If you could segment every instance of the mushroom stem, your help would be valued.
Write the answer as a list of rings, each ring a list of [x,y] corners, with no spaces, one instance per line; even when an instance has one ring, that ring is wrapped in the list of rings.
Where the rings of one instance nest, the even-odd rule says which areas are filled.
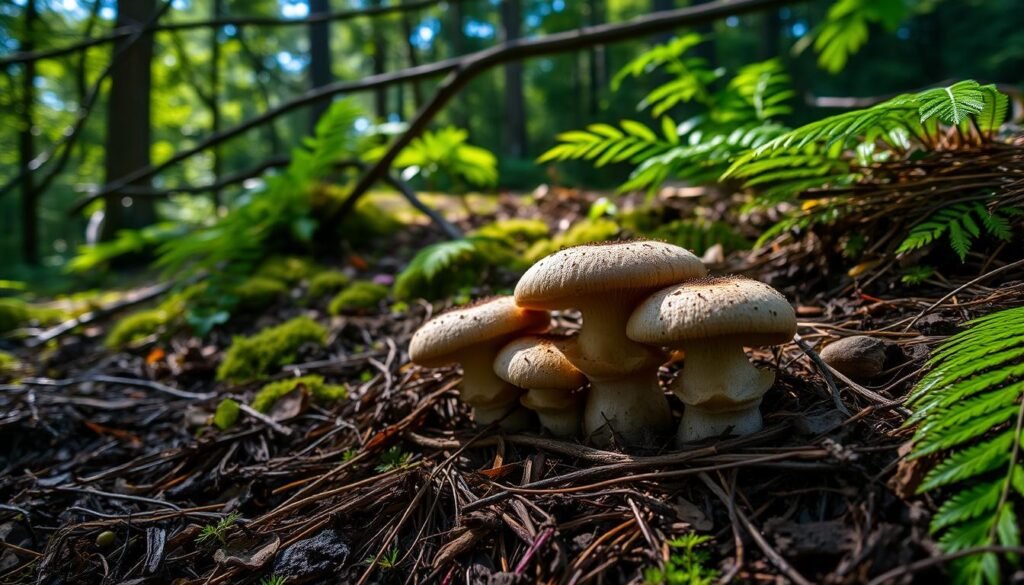
[[[492,366],[494,358],[502,343],[484,343],[466,351],[460,357],[463,370],[463,382],[460,388],[460,394],[463,401],[473,407],[475,421],[480,425],[489,424],[516,409],[520,409],[519,400],[522,390],[504,381],[495,374]],[[509,430],[522,430],[528,427],[528,417],[521,416],[517,413],[513,413],[501,423],[502,428]]]
[[[588,378],[608,373],[625,374],[648,368],[652,357],[651,349],[629,339],[626,335],[626,325],[637,300],[634,295],[617,300],[614,295],[607,295],[597,299],[581,301],[578,306],[583,318],[583,325],[577,338],[580,355],[585,357],[589,371],[579,364],[575,364]],[[594,371],[599,367],[602,371]]]
[[[671,415],[667,402],[658,385],[655,366],[624,376],[609,378],[591,378],[591,387],[584,411],[584,433],[596,444],[603,446],[610,444],[613,434],[631,445],[643,444],[666,430],[671,424]]]
[[[712,338],[687,345],[683,372],[671,389],[686,405],[677,440],[687,442],[720,435],[730,430],[735,434],[747,434],[759,430],[762,426],[759,408],[762,396],[774,383],[774,372],[757,368],[750,362],[738,340]]]
[[[522,405],[536,412],[540,421],[541,425],[557,437],[576,437],[580,426],[580,405],[579,400],[564,389],[529,389],[520,400]]]

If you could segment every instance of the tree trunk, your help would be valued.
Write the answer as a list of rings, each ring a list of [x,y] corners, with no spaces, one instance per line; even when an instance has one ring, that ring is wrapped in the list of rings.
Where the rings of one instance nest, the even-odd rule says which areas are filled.
[[[526,156],[527,146],[525,122],[525,109],[523,91],[523,68],[520,62],[505,64],[505,102],[504,139],[505,153],[513,157],[522,158]],[[511,41],[519,38],[521,33],[521,7],[520,0],[503,0],[501,13],[504,42]]]
[[[401,19],[402,29],[407,53],[408,67],[417,67],[419,64],[419,60],[416,52],[416,48],[411,39],[413,31],[411,22],[407,14],[402,14]],[[423,98],[420,83],[414,80],[411,84],[413,105],[414,111],[418,111],[423,102]],[[403,109],[399,108],[400,112]]]
[[[211,32],[210,88],[211,130],[214,135],[220,130],[220,114],[219,101],[220,71],[219,67],[220,57],[219,28],[213,27]],[[218,181],[222,172],[222,163],[221,150],[219,146],[215,146],[212,150],[212,171],[214,183]],[[213,0],[213,19],[223,16],[223,0]],[[215,210],[221,206],[221,194],[219,189],[213,189],[210,194]]]
[[[466,52],[462,6],[458,1],[449,3],[448,12],[450,33],[448,40],[451,51],[451,57],[458,57]],[[459,96],[454,99],[451,108],[451,118],[455,125],[468,130],[467,102],[461,91]]]
[[[34,186],[33,173],[25,173],[21,181],[22,207],[22,255],[26,264],[35,265],[39,262],[38,237],[38,195]],[[35,63],[31,61],[25,63],[22,91],[22,127],[19,139],[19,155],[21,168],[28,168],[34,156],[34,141],[32,132],[34,123],[33,111],[35,98]],[[35,0],[28,0],[25,6],[25,23],[24,37],[20,44],[20,51],[29,52],[34,51],[34,29],[38,14]]]
[[[310,81],[312,90],[328,84],[333,80],[331,69],[331,61],[329,37],[330,32],[328,21],[314,23],[309,25],[310,55]],[[315,103],[311,109],[310,127],[314,128],[319,119],[330,105],[328,101]],[[310,14],[322,14],[330,11],[329,0],[309,0],[309,8]]]
[[[151,128],[151,61],[153,50],[153,34],[145,34],[120,54],[111,71],[105,152],[105,179],[109,183],[150,164]],[[105,217],[102,238],[109,241],[120,229],[144,227],[156,220],[154,201],[150,199],[125,197],[114,193],[105,198]],[[117,28],[146,26],[154,15],[155,0],[118,0]],[[148,187],[151,181],[138,181],[133,186]]]
[[[766,60],[774,57],[779,54],[779,41],[782,23],[778,9],[767,9],[762,14],[762,31],[761,40],[759,48],[759,59]]]
[[[591,117],[599,115],[601,97],[608,80],[608,63],[606,50],[603,44],[589,48],[588,55],[589,74],[588,97],[589,112]],[[587,24],[591,26],[603,24],[605,20],[604,4],[603,0],[588,0]]]
[[[373,73],[377,76],[386,72],[386,40],[384,37],[384,32],[379,22],[371,21],[372,42],[373,48]],[[382,87],[374,90],[374,98],[375,112],[378,119],[382,121],[387,121],[388,113],[387,101],[388,91],[386,87]],[[382,6],[381,0],[375,0],[373,6],[378,7]]]

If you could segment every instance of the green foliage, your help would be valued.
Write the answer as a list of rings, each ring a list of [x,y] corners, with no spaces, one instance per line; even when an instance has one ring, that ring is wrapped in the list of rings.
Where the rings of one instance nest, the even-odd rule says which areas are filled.
[[[970,122],[987,133],[997,128],[1005,114],[1005,98],[994,85],[982,85],[972,80],[964,80],[947,87],[926,90],[913,94],[904,94],[868,108],[849,111],[819,120],[787,132],[759,147],[755,148],[735,162],[726,173],[725,178],[735,174],[752,160],[765,156],[773,158],[792,155],[790,148],[800,148],[813,144],[846,148],[855,143],[881,141],[893,148],[906,150],[912,140],[928,150],[936,144],[943,125],[959,127],[963,122]],[[988,134],[983,134],[980,138],[991,138]]]
[[[332,299],[329,305],[329,313],[336,315],[352,311],[376,309],[389,293],[389,287],[368,281],[356,281],[345,288]]]
[[[397,446],[393,446],[383,453],[381,455],[380,463],[374,468],[377,472],[382,473],[404,467],[410,463],[413,454],[404,452]]]
[[[880,0],[837,0],[830,8],[825,21],[797,44],[796,50],[801,50],[813,41],[814,48],[818,55],[819,66],[833,74],[840,72],[846,65],[850,57],[857,52],[869,39],[869,27],[873,24],[879,24],[889,31],[895,31],[900,24],[909,14],[909,4],[904,1]]]
[[[1021,210],[1015,208],[999,209],[990,212],[980,201],[958,203],[944,207],[924,221],[913,226],[896,253],[902,253],[919,249],[929,245],[946,235],[951,246],[963,263],[975,240],[984,232],[999,240],[1008,241],[1012,238],[1011,224],[1012,216],[1022,214]]]
[[[905,424],[917,426],[911,458],[940,455],[942,460],[925,476],[918,492],[934,492],[942,488],[947,497],[932,519],[931,530],[939,536],[939,545],[947,553],[986,545],[1020,546],[1019,521],[1012,499],[1024,495],[1024,467],[1019,460],[1024,415],[1024,307],[997,312],[971,321],[966,329],[943,342],[929,361],[929,371],[910,393],[907,403],[915,412]],[[955,560],[950,566],[958,583],[1001,583],[1002,571],[996,554],[986,553]]]
[[[935,274],[935,267],[927,265],[919,265],[917,266],[909,267],[902,272],[900,280],[904,283],[913,286],[918,285],[924,282],[929,278]]]
[[[248,278],[234,288],[234,294],[237,298],[237,307],[244,311],[255,312],[264,309],[286,295],[289,289],[285,282],[270,277],[257,275]]]
[[[152,251],[160,245],[177,238],[186,237],[196,227],[188,223],[180,222],[161,222],[136,230],[120,230],[111,240],[91,245],[83,245],[78,248],[77,253],[66,265],[66,271],[75,273],[84,274],[99,268],[116,258]]]
[[[221,430],[226,430],[235,425],[239,417],[240,409],[238,402],[229,398],[227,398],[220,401],[217,406],[213,417],[213,424]]]
[[[434,131],[427,131],[415,139],[399,153],[393,164],[394,168],[402,169],[401,176],[406,180],[420,176],[432,185],[435,176],[443,175],[453,182],[463,182],[480,187],[489,187],[495,185],[498,179],[497,162],[495,155],[486,149],[468,144],[468,131],[450,126]],[[373,162],[379,160],[387,150],[387,146],[383,145],[365,152],[364,159]]]
[[[4,351],[0,351],[0,376],[4,376],[14,374],[20,366],[20,362],[13,354]]]
[[[687,533],[681,537],[669,540],[668,544],[672,552],[664,568],[656,567],[647,568],[644,572],[644,581],[650,585],[710,585],[716,582],[720,571],[705,566],[710,560],[709,553],[698,548],[714,539],[710,536]]]
[[[377,566],[386,571],[393,569],[397,566],[399,560],[400,550],[397,548],[391,548],[378,559],[376,561]],[[369,556],[365,561],[368,565],[373,565],[375,561],[375,556]]]
[[[549,229],[546,223],[538,219],[512,218],[497,221],[483,226],[474,231],[474,235],[485,238],[498,239],[514,242],[531,243],[547,237],[549,233]]]
[[[275,575],[272,575],[261,579],[260,585],[285,585],[287,581],[287,577]]]
[[[227,532],[237,521],[240,517],[239,513],[232,512],[219,520],[215,525],[206,525],[201,529],[200,533],[195,539],[197,544],[206,544],[216,541],[222,545],[226,544],[225,536]]]
[[[261,378],[272,370],[293,362],[299,349],[306,344],[325,345],[327,336],[326,329],[308,317],[302,316],[263,330],[250,337],[235,337],[217,371],[217,379],[238,383]]]
[[[308,296],[312,298],[320,298],[337,292],[343,289],[351,283],[351,278],[343,272],[336,270],[325,270],[316,274],[309,279]]]
[[[254,397],[251,405],[253,409],[264,413],[268,412],[279,399],[301,387],[305,389],[313,398],[324,403],[328,403],[347,398],[349,393],[345,386],[326,384],[323,377],[318,375],[309,375],[300,377],[291,378],[267,384],[262,387]]]
[[[788,103],[795,95],[781,63],[775,59],[749,64],[739,69],[734,76],[726,81],[724,71],[711,69],[703,58],[686,56],[686,52],[701,42],[699,35],[689,34],[654,47],[625,66],[616,77],[615,87],[628,77],[646,76],[659,68],[674,79],[652,91],[639,105],[640,109],[651,108],[653,117],[660,117],[660,128],[657,132],[641,122],[626,120],[620,122],[621,129],[609,124],[592,124],[585,129],[561,133],[556,138],[561,142],[540,156],[538,162],[570,160],[592,160],[597,168],[612,163],[629,163],[635,167],[627,181],[619,187],[619,191],[646,190],[652,192],[670,178],[696,183],[714,181],[737,156],[765,144],[781,135],[787,129],[773,121],[792,112]],[[678,105],[693,102],[701,107],[701,113],[679,124],[665,114]]]
[[[124,317],[118,321],[108,333],[104,343],[108,348],[117,349],[145,338],[163,333],[174,317],[174,315],[163,308],[154,308],[133,313]]]

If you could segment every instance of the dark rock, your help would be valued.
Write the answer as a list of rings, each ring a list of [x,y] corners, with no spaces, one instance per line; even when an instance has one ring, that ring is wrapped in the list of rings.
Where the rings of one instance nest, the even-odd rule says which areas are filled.
[[[886,358],[886,343],[878,338],[861,335],[843,338],[834,342],[825,347],[820,353],[822,360],[837,371],[856,381],[865,381],[874,378],[883,371]]]
[[[284,550],[275,560],[273,573],[284,577],[299,578],[305,578],[312,577],[325,572],[335,570],[345,563],[350,553],[350,548],[338,532],[332,529],[327,529],[312,537],[295,543]]]

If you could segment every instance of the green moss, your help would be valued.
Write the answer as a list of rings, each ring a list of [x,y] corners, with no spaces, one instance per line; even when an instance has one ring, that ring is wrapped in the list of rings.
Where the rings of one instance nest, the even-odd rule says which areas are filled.
[[[256,394],[251,404],[252,408],[260,412],[268,412],[279,399],[290,393],[300,386],[304,386],[313,398],[324,403],[347,398],[348,392],[346,386],[326,384],[322,376],[316,375],[309,375],[270,383],[263,386]]]
[[[255,272],[253,276],[273,279],[291,285],[295,284],[313,274],[316,269],[315,264],[307,259],[299,257],[273,257],[264,262]]]
[[[289,287],[284,281],[264,276],[253,276],[248,278],[236,287],[233,292],[238,298],[238,308],[247,311],[258,311],[267,307],[287,294]]]
[[[392,235],[404,227],[402,222],[375,203],[372,197],[367,197],[359,200],[351,214],[343,219],[338,233],[345,234],[346,240],[355,244],[359,244],[364,240],[385,237]]]
[[[0,350],[0,375],[6,375],[15,373],[20,365],[18,360],[14,355]]]
[[[532,263],[563,248],[589,243],[609,240],[613,239],[619,234],[620,228],[616,222],[608,219],[586,219],[577,223],[564,233],[560,234],[549,240],[541,240],[532,245],[527,251],[525,255],[528,262]]]
[[[351,283],[351,278],[343,272],[336,270],[328,270],[317,273],[309,280],[308,296],[312,298],[318,298],[341,291]]]
[[[242,382],[260,378],[272,370],[293,362],[300,347],[308,342],[323,346],[326,342],[327,330],[308,317],[298,317],[274,327],[267,328],[249,337],[235,337],[217,373],[217,379],[235,382]]]
[[[0,298],[0,333],[4,333],[25,326],[31,318],[31,307],[23,301],[13,298]]]
[[[366,281],[356,281],[343,290],[331,300],[329,307],[329,312],[336,315],[347,311],[376,308],[387,295],[389,290],[386,286]]]
[[[119,348],[154,334],[160,333],[164,331],[176,314],[164,309],[162,304],[161,308],[139,311],[126,316],[118,321],[107,334],[105,345],[110,348]]]
[[[228,398],[221,401],[217,407],[213,419],[213,424],[223,431],[235,425],[239,417],[240,409],[239,403],[232,399]]]
[[[538,240],[545,238],[550,234],[546,223],[538,219],[530,219],[514,218],[496,221],[483,226],[475,231],[474,235],[497,239],[532,243]]]

